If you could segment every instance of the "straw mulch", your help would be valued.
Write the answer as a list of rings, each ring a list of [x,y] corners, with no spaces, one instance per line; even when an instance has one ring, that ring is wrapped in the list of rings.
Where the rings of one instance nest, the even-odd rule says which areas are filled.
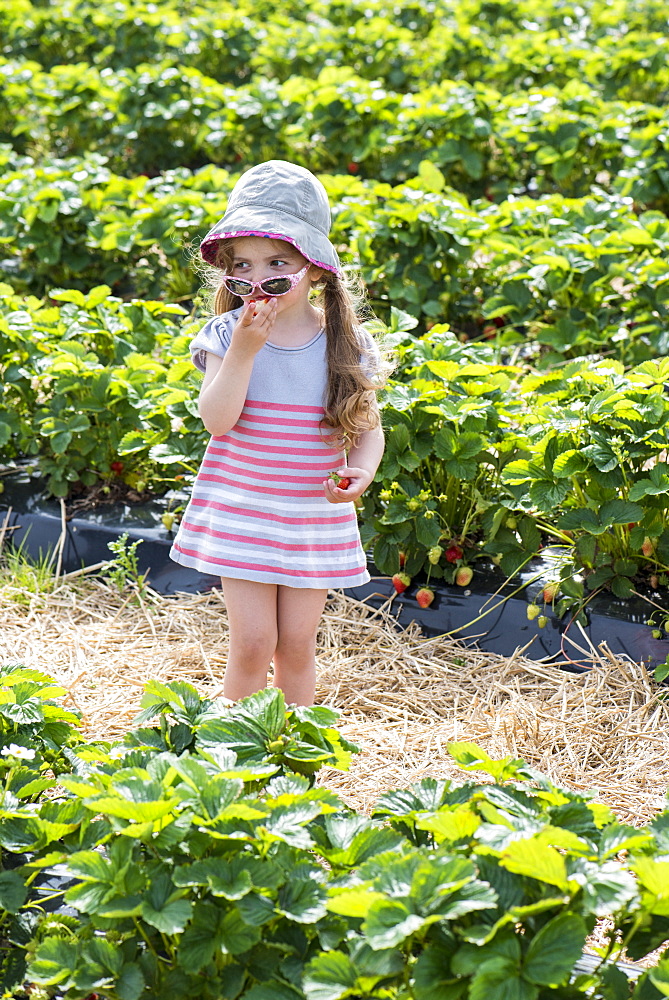
[[[592,791],[626,822],[643,823],[663,807],[669,780],[669,708],[644,666],[611,655],[606,649],[592,652],[592,670],[579,675],[531,660],[520,653],[504,658],[446,639],[425,639],[416,626],[399,630],[387,607],[378,612],[339,594],[330,595],[319,638],[317,700],[341,711],[340,730],[361,748],[349,772],[324,771],[320,778],[357,809],[368,809],[384,789],[403,787],[426,776],[464,778],[446,751],[451,740],[474,740],[495,758],[510,754],[524,759],[559,783],[580,791]],[[67,689],[69,702],[82,713],[87,736],[109,739],[119,736],[132,725],[146,680],[189,680],[205,696],[219,695],[226,661],[227,629],[225,609],[220,592],[164,598],[150,592],[140,601],[133,591],[121,595],[100,579],[63,579],[50,594],[25,594],[0,586],[0,663],[21,663],[47,672]]]

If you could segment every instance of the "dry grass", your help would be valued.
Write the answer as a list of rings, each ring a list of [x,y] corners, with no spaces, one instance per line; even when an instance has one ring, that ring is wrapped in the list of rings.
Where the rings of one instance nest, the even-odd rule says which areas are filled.
[[[528,659],[520,652],[508,658],[486,653],[449,639],[425,639],[417,627],[399,630],[386,607],[379,611],[335,593],[328,602],[319,638],[317,700],[334,706],[342,713],[340,729],[362,749],[347,775],[328,770],[322,778],[358,809],[366,809],[389,787],[403,787],[425,776],[463,777],[445,749],[450,740],[474,740],[495,757],[511,754],[527,761],[559,783],[580,791],[591,790],[626,822],[644,823],[662,808],[669,781],[669,708],[644,667],[601,650],[592,652],[592,670],[578,675]],[[227,649],[227,620],[220,592],[164,598],[150,592],[140,604],[132,593],[122,597],[100,579],[65,579],[49,594],[31,594],[0,587],[0,662],[19,662],[46,671],[67,688],[69,701],[81,711],[88,736],[114,738],[129,728],[138,709],[144,683],[151,678],[190,680],[204,696],[220,694]]]

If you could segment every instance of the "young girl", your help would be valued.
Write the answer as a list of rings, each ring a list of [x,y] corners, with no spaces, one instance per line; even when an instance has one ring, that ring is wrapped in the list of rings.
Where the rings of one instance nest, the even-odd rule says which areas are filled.
[[[265,687],[272,660],[275,685],[281,687],[288,703],[314,703],[316,634],[329,588],[353,587],[369,580],[354,504],[372,481],[385,447],[375,397],[381,383],[379,354],[371,337],[360,330],[351,298],[343,282],[338,256],[329,239],[330,211],[324,187],[307,169],[274,159],[248,170],[233,188],[224,217],[205,237],[200,248],[204,260],[219,270],[214,316],[191,342],[193,361],[204,374],[198,409],[211,438],[171,553],[174,561],[221,577],[230,630],[230,651],[224,682],[224,696],[235,700]],[[320,286],[320,298],[312,300],[312,287]]]

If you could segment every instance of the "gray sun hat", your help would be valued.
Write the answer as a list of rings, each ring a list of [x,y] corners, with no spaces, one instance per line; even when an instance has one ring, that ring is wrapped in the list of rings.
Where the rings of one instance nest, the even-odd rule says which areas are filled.
[[[341,272],[339,258],[328,236],[331,223],[330,209],[326,192],[322,184],[309,170],[286,161],[271,160],[251,168],[241,176],[230,195],[224,216],[203,239],[200,248],[201,255],[210,265],[215,262],[218,241],[222,239],[255,235],[284,240],[290,243],[307,259],[321,268],[337,273]]]

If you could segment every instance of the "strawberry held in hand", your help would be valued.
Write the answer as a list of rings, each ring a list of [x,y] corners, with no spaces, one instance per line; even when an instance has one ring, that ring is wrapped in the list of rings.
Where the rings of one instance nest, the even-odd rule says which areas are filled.
[[[434,600],[434,593],[432,589],[426,586],[419,589],[416,595],[416,600],[420,608],[426,608],[431,605]]]
[[[349,477],[341,476],[338,472],[334,471],[329,474],[334,481],[336,486],[344,491],[348,489],[351,481]]]

